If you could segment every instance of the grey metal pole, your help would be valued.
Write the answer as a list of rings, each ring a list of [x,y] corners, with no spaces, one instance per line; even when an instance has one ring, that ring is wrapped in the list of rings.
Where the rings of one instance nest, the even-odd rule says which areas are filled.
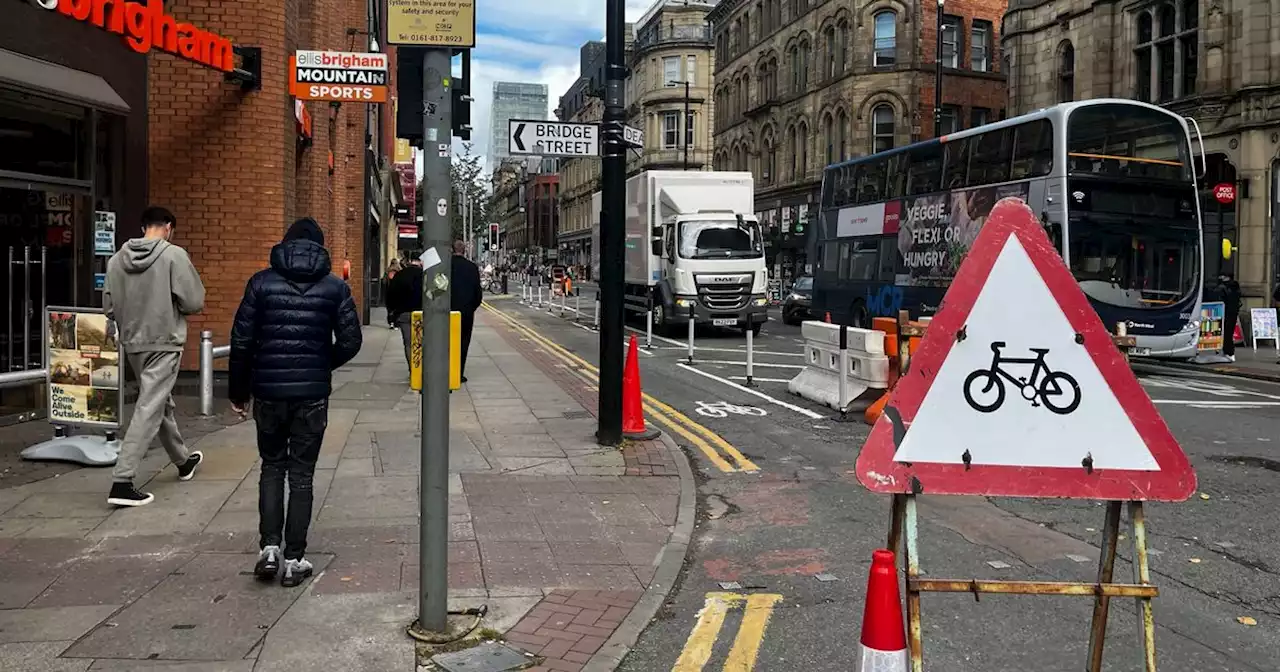
[[[31,368],[31,357],[30,353],[31,337],[31,315],[32,311],[31,302],[31,275],[30,271],[31,261],[30,246],[24,246],[24,291],[26,295],[23,300],[23,360],[21,369],[25,370]]]
[[[203,329],[200,333],[199,352],[199,375],[200,413],[204,416],[213,416],[213,331]]]
[[[688,356],[687,354],[688,363],[692,364],[694,360],[694,345],[696,325],[696,318],[695,307],[692,303],[689,308],[688,337]]]
[[[424,207],[424,251],[434,251],[439,257],[438,264],[424,265],[422,357],[423,375],[421,406],[420,547],[419,628],[434,632],[447,631],[448,488],[450,416],[449,412],[451,239],[451,229],[447,206],[450,194],[450,156],[427,150],[424,154],[424,203],[446,204],[442,208]],[[450,80],[451,49],[423,49],[424,132],[447,142],[452,135]]]
[[[754,347],[753,340],[753,331],[748,322],[748,327],[745,332],[746,338],[746,378],[745,387],[754,387],[753,376],[753,351]]]
[[[624,358],[623,343],[625,332],[625,287],[623,273],[625,254],[626,146],[621,142],[627,117],[624,86],[627,74],[625,38],[625,0],[606,0],[605,13],[606,61],[603,130],[605,137],[601,162],[600,267],[599,287],[602,294],[599,339],[598,421],[596,437],[599,444],[613,446],[621,444],[623,419],[622,386]]]
[[[600,326],[600,317],[601,303],[600,294],[598,291],[595,298],[593,320],[593,328],[598,330]]]

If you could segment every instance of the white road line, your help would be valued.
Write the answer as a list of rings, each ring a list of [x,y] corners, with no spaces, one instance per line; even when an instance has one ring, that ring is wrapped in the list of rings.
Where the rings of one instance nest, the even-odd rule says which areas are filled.
[[[727,365],[745,366],[746,361],[722,360],[704,360],[695,358],[695,363]],[[803,365],[782,364],[753,362],[753,366],[760,367],[775,368],[798,369],[805,369]]]
[[[695,342],[695,351],[718,352],[737,354],[740,355],[745,354],[744,345],[736,349],[730,348],[698,347]],[[767,351],[755,350],[754,355],[782,356],[793,357],[804,357],[804,353],[787,353]],[[660,346],[653,348],[657,350],[675,350],[687,351],[687,344],[680,346]]]
[[[795,405],[784,402],[766,394],[756,391],[715,375],[681,363],[678,366],[694,373],[720,382],[739,391],[764,399],[776,405],[796,412],[811,419],[825,419],[825,416]]]
[[[751,379],[755,382],[784,383],[789,383],[790,379],[765,378],[761,377],[754,377]],[[738,380],[745,381],[748,379],[744,376],[729,376],[729,380]]]
[[[1237,400],[1233,401],[1217,400],[1182,400],[1152,399],[1153,403],[1161,404],[1188,405],[1200,407],[1235,408],[1255,408],[1280,406],[1280,402],[1274,401]]]

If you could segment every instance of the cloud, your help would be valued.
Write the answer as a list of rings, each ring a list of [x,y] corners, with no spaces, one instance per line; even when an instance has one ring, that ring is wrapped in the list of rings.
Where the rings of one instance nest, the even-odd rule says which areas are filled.
[[[605,32],[605,3],[600,0],[555,0],[553,13],[548,3],[525,0],[485,0],[478,18],[476,47],[472,53],[472,138],[470,142],[472,154],[487,157],[491,138],[491,115],[493,82],[500,81],[540,83],[548,85],[548,117],[552,118],[559,99],[576,80],[579,74],[579,51],[582,44],[592,40],[602,40]],[[626,20],[635,22],[653,3],[648,0],[626,0]],[[460,155],[464,150],[462,141],[454,139],[454,153]],[[421,157],[417,164],[421,175]]]

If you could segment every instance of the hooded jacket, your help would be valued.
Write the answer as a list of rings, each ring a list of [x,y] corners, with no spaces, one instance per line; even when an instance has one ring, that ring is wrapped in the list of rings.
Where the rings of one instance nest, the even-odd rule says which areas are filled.
[[[126,353],[151,352],[182,352],[187,338],[187,316],[202,311],[205,299],[205,287],[185,250],[162,239],[135,238],[128,241],[108,262],[103,299],[106,314],[114,318],[118,326],[121,343]]]
[[[244,296],[235,317],[231,338],[229,398],[233,403],[244,404],[251,398],[276,401],[326,399],[331,393],[332,371],[344,365],[358,353],[362,344],[361,324],[350,290],[346,283],[331,274],[330,258],[317,227],[310,237],[294,237],[293,227],[283,242],[273,247],[270,256],[270,267],[255,274],[247,283]]]

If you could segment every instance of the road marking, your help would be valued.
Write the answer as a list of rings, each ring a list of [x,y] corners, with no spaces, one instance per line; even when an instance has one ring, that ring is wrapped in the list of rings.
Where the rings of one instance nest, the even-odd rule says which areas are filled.
[[[728,612],[733,607],[743,605],[743,618],[724,666],[726,672],[749,672],[753,670],[766,629],[775,605],[783,598],[777,594],[758,594],[746,595],[734,593],[711,592],[706,594],[703,607],[679,657],[672,668],[672,672],[701,672],[709,661]]]
[[[648,394],[644,392],[645,410],[654,419],[685,439],[704,454],[715,466],[725,472],[757,472],[760,468],[719,435],[682,414]],[[574,362],[580,365],[582,374],[591,382],[598,383],[598,369],[588,362],[515,320],[504,312],[484,303],[485,308],[505,321],[518,333],[522,333],[540,344],[551,354],[565,361]],[[721,451],[736,463],[736,467],[732,465],[721,455]]]
[[[750,379],[754,382],[779,383],[785,384],[790,382],[790,379],[764,378],[760,377],[753,377]],[[730,380],[748,381],[747,377],[743,376],[729,376]]]
[[[795,405],[784,402],[766,394],[743,386],[726,379],[679,362],[677,366],[705,377],[713,379],[740,391],[759,397],[779,406],[796,412],[812,419],[824,419],[825,416]]]
[[[695,351],[720,352],[730,353],[740,355],[744,354],[744,345],[734,349],[726,348],[700,347],[695,344]],[[788,357],[804,357],[804,353],[788,353],[754,350],[753,355],[785,356]],[[653,348],[660,350],[687,351],[687,344],[680,346],[663,346]]]
[[[696,412],[702,416],[717,418],[727,418],[730,414],[737,415],[748,415],[760,417],[767,415],[766,411],[757,407],[737,405],[722,401],[714,402],[697,401]]]
[[[1223,400],[1182,400],[1156,399],[1152,402],[1158,404],[1186,405],[1201,408],[1245,409],[1254,408],[1273,407],[1280,406],[1280,402],[1272,401],[1237,400],[1233,401]]]
[[[797,369],[795,370],[805,369],[804,365],[781,364],[771,363],[753,362],[753,366],[758,367]],[[709,364],[728,365],[745,366],[746,361],[722,360],[714,360],[696,359],[697,363]]]

